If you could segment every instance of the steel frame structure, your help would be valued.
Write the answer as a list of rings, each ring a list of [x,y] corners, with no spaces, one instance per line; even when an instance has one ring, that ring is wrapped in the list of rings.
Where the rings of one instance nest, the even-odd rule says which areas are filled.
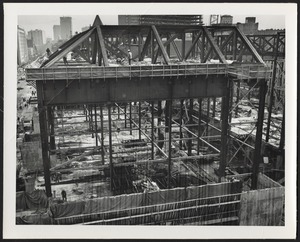
[[[85,105],[89,107],[90,122],[94,124],[92,129],[96,138],[96,147],[92,152],[98,149],[101,142],[103,161],[103,139],[97,139],[97,126],[103,131],[103,108],[107,107],[108,121],[108,133],[109,137],[108,148],[109,165],[111,182],[113,175],[114,160],[112,148],[112,114],[111,109],[115,105],[120,109],[120,103],[127,103],[138,102],[140,107],[145,101],[150,104],[152,123],[154,116],[154,102],[157,102],[158,121],[161,122],[161,101],[166,99],[165,120],[165,128],[168,134],[168,138],[163,140],[168,143],[168,153],[161,151],[165,157],[156,162],[168,162],[168,186],[170,187],[172,161],[176,159],[172,157],[172,132],[173,124],[177,125],[182,132],[183,128],[188,134],[187,139],[180,133],[179,145],[186,139],[188,144],[187,159],[196,159],[205,157],[200,152],[200,141],[216,151],[219,151],[201,136],[202,112],[198,110],[198,126],[196,134],[188,127],[182,126],[182,119],[178,122],[172,118],[175,101],[190,100],[188,115],[191,121],[194,109],[192,99],[213,98],[222,98],[221,117],[221,138],[219,176],[219,181],[225,178],[225,170],[228,160],[228,150],[229,126],[232,80],[249,81],[258,81],[260,89],[260,99],[256,132],[255,155],[253,166],[252,188],[256,190],[257,182],[258,167],[261,160],[261,148],[264,101],[266,86],[266,81],[269,77],[270,72],[263,60],[244,34],[234,26],[216,26],[210,27],[194,26],[104,26],[97,15],[92,28],[75,36],[65,43],[42,64],[39,69],[26,69],[28,81],[36,81],[41,138],[46,193],[50,198],[51,194],[50,170],[49,151],[55,147],[54,140],[54,116],[51,109],[67,105]],[[152,64],[157,64],[159,55],[163,61],[156,70],[153,66],[126,66],[118,73],[118,67],[110,67],[108,54],[116,56],[126,56],[124,46],[130,48],[136,43],[137,50],[133,58],[143,62],[146,55],[151,57]],[[136,126],[139,131],[139,138],[143,132],[151,144],[151,161],[155,162],[154,151],[154,146],[159,147],[155,144],[153,122],[151,128],[151,135],[147,135],[141,128],[141,108],[138,109],[139,117],[138,124],[133,120],[130,103],[129,118],[125,106],[122,110],[126,117],[124,121],[128,122],[132,133],[132,125]],[[86,61],[82,64],[70,63],[62,68],[60,60],[71,51],[77,53]],[[172,43],[176,53],[175,61],[187,62],[190,57],[199,59],[191,71],[186,63],[173,64],[175,60],[171,58],[169,48]],[[233,67],[228,65],[226,50],[229,45],[238,61]],[[230,34],[222,44],[214,38],[214,33],[221,30],[230,31]],[[192,155],[192,141],[193,135],[197,141],[197,156]],[[186,33],[192,34],[192,45],[186,49]],[[212,64],[206,63],[209,59],[219,59],[220,64]],[[241,62],[246,50],[251,57],[245,62]],[[174,42],[176,38],[181,39],[181,51]],[[207,107],[208,115],[211,108]],[[123,76],[119,73],[128,73]],[[101,122],[97,123],[100,116]],[[208,122],[204,122],[208,128]],[[156,71],[157,75],[152,74]]]

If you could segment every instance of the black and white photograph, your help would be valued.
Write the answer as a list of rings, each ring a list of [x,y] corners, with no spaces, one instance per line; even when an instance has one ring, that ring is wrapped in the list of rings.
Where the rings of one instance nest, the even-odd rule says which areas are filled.
[[[296,69],[297,29],[296,4],[237,4],[171,3],[157,4],[151,3],[61,4],[57,3],[39,4],[20,3],[10,4],[4,5],[4,101],[4,215],[4,235],[9,238],[227,238],[294,238],[296,229]]]

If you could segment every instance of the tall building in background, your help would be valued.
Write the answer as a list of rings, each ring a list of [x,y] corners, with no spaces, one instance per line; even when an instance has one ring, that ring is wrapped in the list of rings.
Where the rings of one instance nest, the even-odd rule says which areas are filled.
[[[70,17],[60,17],[60,21],[61,35],[61,39],[66,40],[70,39],[72,35],[72,18]]]
[[[61,26],[59,25],[53,25],[53,33],[54,41],[57,41],[61,39],[61,35],[60,37],[61,33]]]
[[[223,25],[232,25],[233,23],[233,16],[229,15],[222,15],[220,19],[220,24]]]
[[[118,18],[118,24],[121,25],[147,25],[151,24],[158,25],[203,25],[202,16],[203,15],[119,15]]]
[[[91,27],[89,26],[84,26],[86,27],[82,27],[81,30],[83,32],[89,29]]]
[[[18,65],[24,64],[28,62],[29,58],[28,57],[28,51],[26,35],[25,30],[18,26],[17,27],[17,61]]]
[[[245,22],[246,23],[237,23],[237,27],[242,31],[245,33],[243,34],[253,34],[257,32],[258,30],[258,23],[256,23],[256,18],[254,17],[246,17]]]
[[[28,33],[28,39],[29,39],[33,40],[33,44],[37,46],[39,46],[43,45],[43,31],[38,29],[34,30],[30,30]]]

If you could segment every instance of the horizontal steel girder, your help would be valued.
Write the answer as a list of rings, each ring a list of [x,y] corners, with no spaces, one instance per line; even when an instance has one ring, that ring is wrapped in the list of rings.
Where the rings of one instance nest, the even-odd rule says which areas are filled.
[[[64,80],[37,82],[37,85],[43,85],[43,93],[44,105],[58,105],[77,104],[96,103],[119,102],[124,102],[149,100],[161,100],[170,99],[170,91],[172,87],[172,99],[207,97],[219,97],[224,96],[225,90],[225,85],[227,77],[224,75],[210,75],[208,76],[195,76],[172,78],[135,78],[129,79],[127,78],[114,80],[112,79],[76,80]]]

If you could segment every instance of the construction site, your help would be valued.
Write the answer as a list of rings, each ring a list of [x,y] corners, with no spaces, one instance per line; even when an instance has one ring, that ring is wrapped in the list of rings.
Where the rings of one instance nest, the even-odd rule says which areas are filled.
[[[98,14],[88,30],[76,34],[52,53],[46,53],[24,67],[18,69],[18,92],[16,192],[16,224],[83,225],[229,225],[285,226],[285,137],[284,133],[285,117],[284,103],[285,97],[285,31],[280,31],[272,35],[246,35],[234,25],[217,25],[205,26],[195,16],[165,17],[165,21],[152,16],[150,23],[145,17],[141,25],[104,25]],[[176,24],[172,24],[172,19],[176,19]]]

